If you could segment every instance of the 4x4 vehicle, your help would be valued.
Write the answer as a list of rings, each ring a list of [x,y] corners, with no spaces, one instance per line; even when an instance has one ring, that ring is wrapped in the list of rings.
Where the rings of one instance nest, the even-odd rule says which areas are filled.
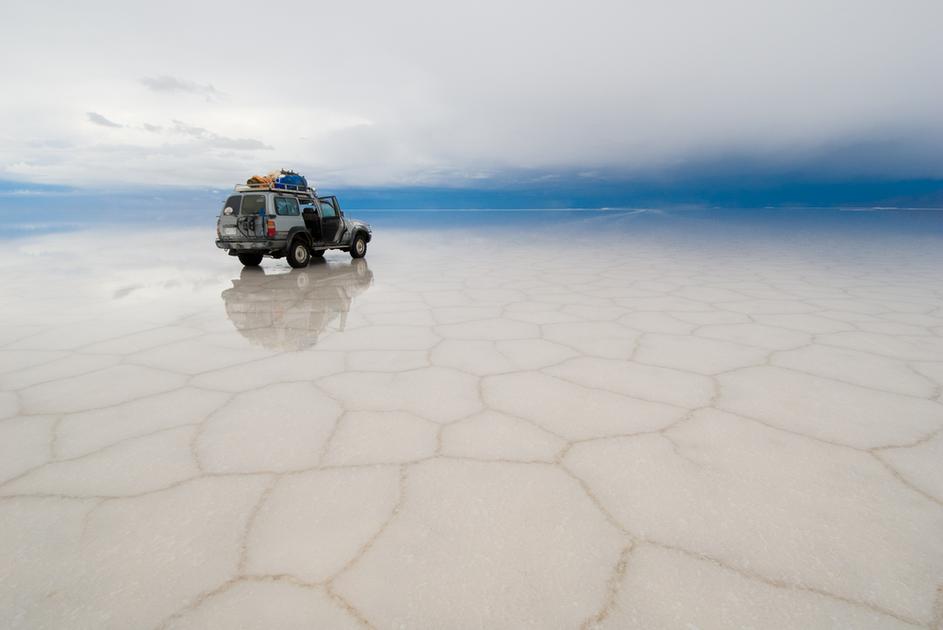
[[[265,255],[275,258],[285,257],[290,266],[298,268],[307,266],[312,256],[321,258],[328,249],[337,249],[349,252],[353,258],[362,258],[372,237],[371,227],[365,222],[345,217],[335,196],[317,196],[312,188],[287,190],[248,185],[235,187],[235,192],[227,198],[218,218],[216,246],[235,256],[246,266],[258,266]]]

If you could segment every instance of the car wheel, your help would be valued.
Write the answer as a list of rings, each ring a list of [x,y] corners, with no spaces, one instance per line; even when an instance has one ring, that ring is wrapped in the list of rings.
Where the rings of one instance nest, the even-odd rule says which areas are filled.
[[[350,255],[355,259],[364,257],[367,250],[367,243],[363,235],[359,234],[355,237],[350,249]]]
[[[239,254],[238,257],[240,261],[244,266],[249,267],[259,266],[263,258],[263,254],[251,253],[245,253],[243,254]]]
[[[301,238],[297,238],[291,242],[288,249],[286,258],[290,266],[294,268],[302,268],[307,266],[310,258],[310,252],[305,242]]]
[[[326,250],[319,250],[315,251],[311,251],[311,257],[314,258],[323,258],[326,252]]]

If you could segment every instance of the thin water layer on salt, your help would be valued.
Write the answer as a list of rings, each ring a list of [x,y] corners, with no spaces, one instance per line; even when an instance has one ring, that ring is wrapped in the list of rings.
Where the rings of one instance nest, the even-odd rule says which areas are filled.
[[[615,212],[546,216],[490,213],[457,225],[391,213],[381,218],[367,259],[354,261],[339,251],[301,271],[267,259],[261,269],[246,269],[213,247],[211,230],[153,231],[142,251],[139,234],[80,232],[6,241],[2,253],[0,359],[0,626],[13,628],[452,627],[522,628],[938,627],[943,616],[943,437],[943,252],[939,215]]]

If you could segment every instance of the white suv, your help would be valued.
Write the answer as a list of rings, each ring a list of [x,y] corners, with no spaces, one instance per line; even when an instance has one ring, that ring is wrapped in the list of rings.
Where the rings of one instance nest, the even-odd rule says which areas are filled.
[[[306,267],[312,256],[320,257],[329,249],[348,251],[353,258],[362,258],[372,237],[372,231],[367,223],[345,217],[336,198],[332,196],[317,196],[311,188],[301,191],[287,191],[237,185],[235,193],[228,197],[218,217],[216,246],[239,258],[245,266],[258,266],[265,255],[275,258],[285,257],[292,268]]]

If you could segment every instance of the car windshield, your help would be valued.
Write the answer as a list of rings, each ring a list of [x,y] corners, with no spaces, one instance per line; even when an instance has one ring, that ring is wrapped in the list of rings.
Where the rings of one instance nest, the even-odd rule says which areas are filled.
[[[258,214],[265,209],[265,196],[260,194],[251,194],[242,196],[241,215],[254,215]]]

